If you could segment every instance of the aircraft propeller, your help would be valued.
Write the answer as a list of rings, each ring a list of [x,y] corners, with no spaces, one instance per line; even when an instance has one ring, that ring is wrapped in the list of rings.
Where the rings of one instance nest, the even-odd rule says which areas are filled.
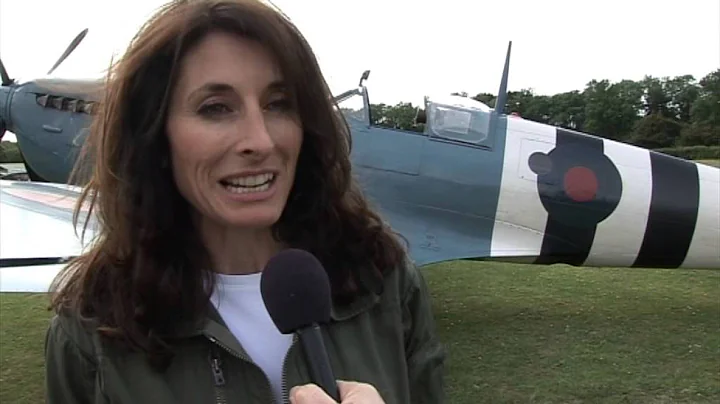
[[[57,61],[53,66],[48,72],[47,75],[49,75],[69,56],[77,47],[84,38],[88,32],[88,28],[86,28],[78,34],[69,45]]]
[[[12,81],[9,76],[6,69],[3,64],[1,58],[0,61],[0,77],[2,81],[1,82],[2,86],[6,86],[11,84],[13,82]]]
[[[10,107],[8,104],[10,97],[11,87],[15,84],[15,80],[10,77],[1,59],[0,60],[0,77],[1,81],[0,92],[0,141],[8,128],[9,118],[4,117],[4,113],[9,111]],[[74,51],[88,33],[88,28],[85,28],[75,37],[52,67],[46,74],[49,75],[58,68],[63,61]]]

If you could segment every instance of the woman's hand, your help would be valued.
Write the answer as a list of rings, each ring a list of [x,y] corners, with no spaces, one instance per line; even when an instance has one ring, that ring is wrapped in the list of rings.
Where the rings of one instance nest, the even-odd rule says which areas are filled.
[[[375,388],[375,387],[369,384],[355,382],[339,381],[337,383],[342,404],[384,404],[383,400]],[[293,404],[338,404],[333,399],[324,392],[321,388],[314,384],[308,384],[294,387],[290,391],[290,402]]]

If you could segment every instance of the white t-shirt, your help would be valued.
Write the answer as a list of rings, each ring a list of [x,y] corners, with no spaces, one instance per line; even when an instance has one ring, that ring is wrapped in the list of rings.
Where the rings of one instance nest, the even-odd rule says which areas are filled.
[[[244,275],[235,275],[217,274],[217,285],[211,299],[223,320],[250,357],[267,375],[278,402],[282,402],[282,369],[285,356],[292,342],[292,334],[284,335],[280,333],[270,317],[262,299],[260,288],[261,273]]]

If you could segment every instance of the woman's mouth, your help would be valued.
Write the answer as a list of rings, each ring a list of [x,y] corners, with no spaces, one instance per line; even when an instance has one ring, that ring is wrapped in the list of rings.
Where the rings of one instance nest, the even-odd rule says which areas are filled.
[[[224,179],[219,181],[222,186],[228,191],[232,193],[250,193],[267,191],[273,184],[276,178],[276,173],[265,173],[262,174],[251,176],[236,177]]]

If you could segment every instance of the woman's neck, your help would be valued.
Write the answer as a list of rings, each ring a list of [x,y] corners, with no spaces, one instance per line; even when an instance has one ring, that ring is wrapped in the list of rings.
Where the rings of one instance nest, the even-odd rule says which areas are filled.
[[[271,229],[243,229],[223,227],[203,220],[200,226],[200,234],[209,252],[214,272],[231,275],[251,274],[261,272],[272,256],[276,254],[282,249],[282,245],[273,238]]]

